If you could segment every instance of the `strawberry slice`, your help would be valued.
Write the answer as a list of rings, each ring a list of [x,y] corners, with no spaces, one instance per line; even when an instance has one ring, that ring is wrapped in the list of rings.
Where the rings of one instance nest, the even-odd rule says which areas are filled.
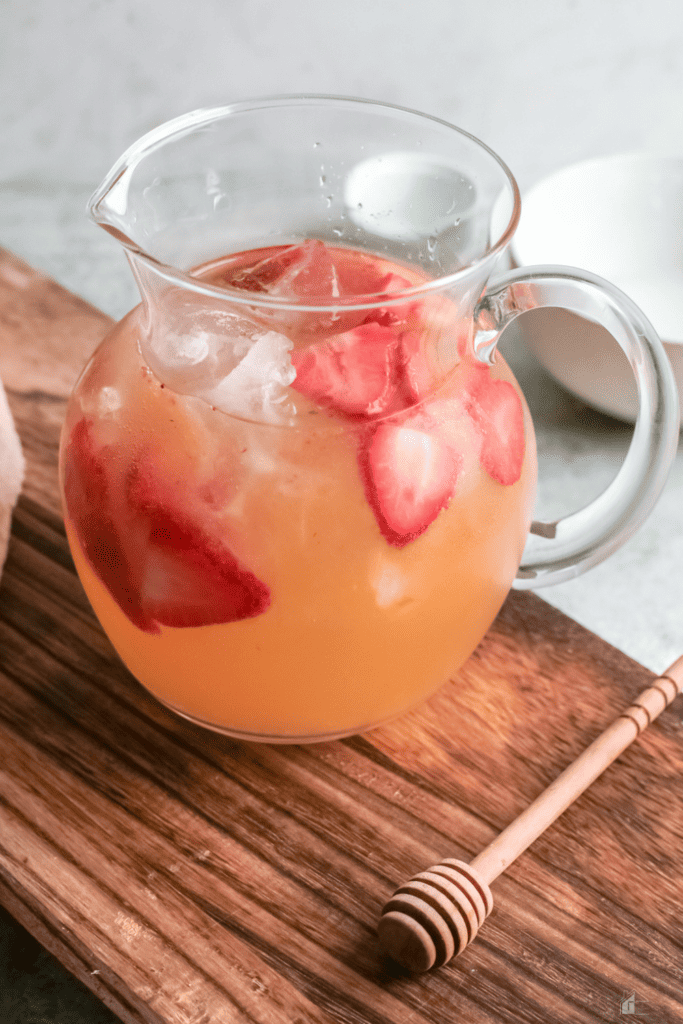
[[[159,497],[152,474],[147,480],[137,468],[129,477],[128,498],[139,522],[144,523],[145,531],[138,554],[141,559],[140,578],[140,598],[142,607],[150,622],[175,627],[188,627],[230,622],[258,615],[265,611],[271,602],[268,588],[249,570],[240,564],[230,550],[200,527],[189,514]]]
[[[513,485],[521,476],[525,450],[524,418],[522,404],[517,392],[511,383],[491,377],[489,368],[482,363],[474,367],[464,398],[465,406],[482,439],[481,464],[490,477],[503,485]]]
[[[454,493],[463,463],[462,456],[425,427],[422,422],[415,419],[398,424],[381,424],[370,434],[368,443],[361,446],[358,459],[366,494],[382,534],[391,545],[400,548],[424,533],[442,509],[447,507]]]
[[[419,332],[407,332],[401,335],[399,346],[399,358],[401,366],[401,375],[407,389],[410,403],[419,401],[427,395],[434,386],[434,378],[427,361],[423,348],[424,338]]]
[[[337,248],[332,248],[331,255],[334,260],[341,294],[345,296],[382,296],[408,289],[413,286],[408,279],[391,271],[386,271],[386,264],[369,254]]]
[[[240,564],[228,548],[208,534],[176,500],[168,500],[149,463],[128,469],[124,485],[115,486],[113,466],[121,462],[117,454],[95,444],[92,421],[82,420],[72,429],[66,461],[65,482],[66,504],[89,562],[122,611],[140,630],[158,634],[160,625],[187,627],[230,622],[260,614],[271,604],[268,588],[250,571]]]
[[[127,558],[121,533],[113,515],[114,502],[112,497],[110,479],[107,469],[112,453],[107,445],[97,449],[94,441],[92,421],[82,418],[71,431],[64,469],[64,493],[67,512],[74,525],[86,557],[114,599],[133,624],[142,629],[148,629],[148,622],[141,606],[134,572]]]
[[[405,328],[408,323],[416,323],[422,311],[423,302],[414,300],[406,300],[406,301],[373,310],[368,315],[365,322],[373,321],[385,326],[389,326],[398,329]],[[374,294],[389,298],[398,293],[414,286],[410,281],[400,275],[390,272],[376,282]]]
[[[361,325],[345,333],[292,353],[292,362],[297,375],[291,386],[320,406],[351,417],[366,417],[379,415],[387,409],[392,396],[397,339],[393,330],[375,323]]]

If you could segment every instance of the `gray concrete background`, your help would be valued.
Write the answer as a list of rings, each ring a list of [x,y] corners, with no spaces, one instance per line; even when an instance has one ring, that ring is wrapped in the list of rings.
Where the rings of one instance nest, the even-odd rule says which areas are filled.
[[[590,156],[638,150],[683,156],[683,13],[679,0],[652,0],[647,4],[610,0],[374,0],[196,0],[192,4],[169,0],[4,0],[0,5],[0,243],[118,318],[137,300],[127,265],[116,244],[84,219],[85,200],[121,152],[143,133],[167,119],[192,109],[270,93],[317,92],[366,96],[423,110],[458,124],[492,146],[514,170],[523,191],[549,171]],[[585,576],[540,593],[544,598],[655,671],[661,671],[683,648],[683,596],[678,575],[683,567],[683,462],[680,454],[664,494],[648,522],[620,552]],[[522,334],[514,333],[504,343],[529,400],[537,427],[541,468],[539,513],[551,516],[588,501],[612,477],[628,443],[630,428],[592,411],[551,382],[525,351]],[[102,1022],[111,1018],[0,914],[0,1020],[5,1024]]]

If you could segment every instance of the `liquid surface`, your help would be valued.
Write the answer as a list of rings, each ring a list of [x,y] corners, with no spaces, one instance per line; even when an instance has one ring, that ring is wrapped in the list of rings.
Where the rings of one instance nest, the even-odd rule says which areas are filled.
[[[490,368],[473,359],[469,336],[471,312],[444,295],[394,298],[424,280],[414,271],[365,254],[309,242],[227,257],[196,272],[217,286],[316,305],[335,300],[334,308],[311,312],[206,301],[192,293],[167,296],[148,323],[134,310],[100,347],[78,382],[65,422],[60,465],[68,535],[80,577],[103,627],[130,670],[162,702],[189,717],[235,736],[286,741],[326,738],[360,731],[406,710],[434,691],[464,662],[493,621],[515,576],[530,520],[535,480],[533,428],[517,384],[501,358]],[[345,310],[344,301],[357,294],[383,295],[372,310]]]

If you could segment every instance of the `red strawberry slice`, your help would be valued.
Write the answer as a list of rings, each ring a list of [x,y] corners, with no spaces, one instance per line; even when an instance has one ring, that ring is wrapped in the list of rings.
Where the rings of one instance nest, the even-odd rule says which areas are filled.
[[[268,588],[252,573],[241,566],[228,549],[213,543],[204,535],[173,518],[160,509],[152,517],[141,587],[141,602],[144,610],[152,622],[175,627],[188,627],[231,622],[261,614],[271,604]]]
[[[407,300],[403,302],[373,310],[368,314],[366,322],[374,321],[382,325],[405,329],[407,323],[418,320],[422,310],[423,302],[415,300]],[[390,272],[377,282],[376,293],[389,298],[398,293],[414,286],[411,282],[397,274]]]
[[[370,441],[359,450],[359,464],[366,494],[382,534],[391,545],[400,548],[424,533],[442,509],[447,507],[454,493],[463,462],[462,456],[427,429],[421,422],[408,420],[400,424],[382,424],[368,436]]]
[[[524,417],[522,404],[517,392],[511,383],[493,378],[488,367],[483,364],[475,366],[464,397],[465,405],[482,439],[481,464],[490,477],[503,485],[513,485],[521,476],[525,450]]]
[[[384,294],[388,296],[394,293],[406,290],[413,286],[409,280],[404,277],[393,272],[388,272],[382,279],[378,286],[375,290],[380,293]]]
[[[150,633],[159,633],[159,625],[186,627],[230,622],[260,614],[271,604],[268,588],[238,561],[227,547],[212,537],[180,507],[177,499],[167,501],[150,465],[129,469],[125,499],[117,503],[111,475],[111,453],[95,445],[92,422],[82,419],[71,433],[65,476],[66,503],[88,560],[123,612],[139,628]]]
[[[220,541],[210,535],[180,503],[179,496],[161,481],[151,459],[129,471],[127,483],[127,501],[144,533],[139,540],[139,582],[142,606],[150,621],[168,626],[185,627],[231,622],[261,614],[270,604],[270,590],[249,570],[240,564],[231,551]]]
[[[399,357],[401,365],[401,375],[407,388],[410,403],[419,401],[427,395],[434,386],[434,379],[423,350],[423,336],[417,332],[407,332],[401,335],[399,346]]]
[[[207,533],[187,514],[155,494],[153,476],[146,480],[139,471],[134,471],[129,481],[129,499],[139,521],[145,523],[145,535],[140,546],[140,598],[142,607],[151,622],[176,627],[187,627],[230,622],[258,615],[266,610],[271,602],[268,588],[250,571],[240,564],[230,550]]]
[[[411,282],[405,278],[391,271],[386,271],[386,264],[371,255],[356,251],[332,248],[331,255],[334,260],[342,296],[380,296],[401,291],[412,287]]]
[[[97,449],[94,441],[92,421],[82,418],[71,431],[65,463],[64,480],[64,493],[67,512],[74,525],[86,557],[120,608],[135,625],[142,629],[148,629],[149,624],[141,607],[135,576],[126,555],[121,534],[113,514],[114,503],[107,468],[111,454],[107,446]]]
[[[292,362],[297,374],[291,386],[319,405],[347,416],[366,417],[379,415],[387,409],[392,396],[396,346],[397,340],[394,331],[375,323],[361,325],[350,331],[292,353]]]

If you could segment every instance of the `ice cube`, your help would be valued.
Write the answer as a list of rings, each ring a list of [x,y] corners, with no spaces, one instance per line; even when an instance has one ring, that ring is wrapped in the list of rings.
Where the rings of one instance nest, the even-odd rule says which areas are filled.
[[[207,307],[202,308],[190,300],[186,303],[166,302],[162,310],[153,315],[151,327],[140,339],[143,356],[154,373],[166,385],[179,394],[196,395],[227,375],[240,363],[257,337],[259,329],[251,320],[225,309]]]
[[[94,392],[84,391],[80,401],[81,408],[86,415],[95,417],[99,419],[114,418],[123,406],[123,399],[119,390],[110,386],[105,386]]]
[[[291,361],[292,342],[283,335],[273,331],[269,331],[251,340],[251,346],[238,364],[212,386],[197,392],[198,397],[224,412],[262,422],[280,423],[290,421],[296,411],[288,388],[295,378],[296,373]]]
[[[409,580],[405,573],[397,566],[382,558],[377,558],[371,574],[371,584],[375,592],[377,605],[383,609],[388,608],[406,600],[406,596]]]
[[[332,257],[323,242],[309,239],[300,244],[279,248],[255,263],[240,267],[224,275],[223,283],[244,290],[265,293],[286,299],[317,298],[321,299],[339,297],[339,286]]]
[[[100,417],[113,416],[119,411],[123,404],[120,392],[116,389],[110,386],[101,387],[98,397],[98,412]]]
[[[285,334],[299,343],[351,330],[368,318],[368,309],[347,309],[345,301],[362,296],[382,295],[409,288],[413,282],[391,271],[385,261],[371,254],[331,247],[318,240],[309,239],[299,244],[265,250],[269,254],[256,262],[221,269],[206,277],[215,284],[256,293],[258,299],[250,309],[250,315],[265,327]],[[404,316],[411,305],[394,307],[393,319]],[[260,294],[282,300],[283,304],[257,302]],[[296,308],[300,304],[319,308]]]

